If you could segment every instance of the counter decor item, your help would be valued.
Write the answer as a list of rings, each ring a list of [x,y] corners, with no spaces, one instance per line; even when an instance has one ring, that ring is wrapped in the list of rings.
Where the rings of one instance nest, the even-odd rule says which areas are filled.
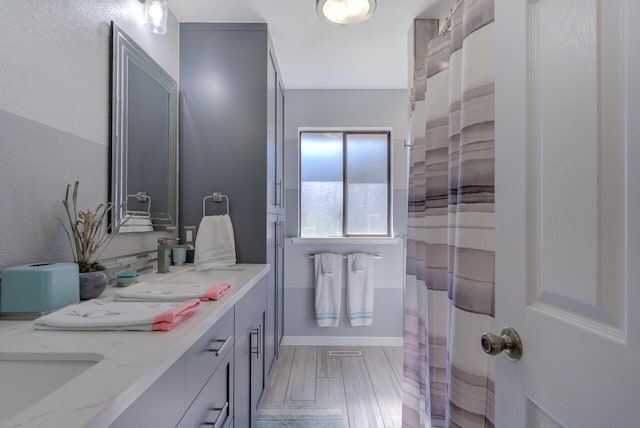
[[[71,184],[67,185],[65,196],[63,203],[67,215],[68,227],[60,220],[69,241],[74,261],[79,267],[80,300],[85,300],[98,297],[104,290],[108,283],[108,276],[103,265],[96,260],[113,237],[109,233],[112,225],[102,226],[113,208],[113,204],[109,201],[106,205],[102,203],[94,210],[77,211],[77,202],[79,181],[76,181],[73,187],[73,191],[70,196]]]
[[[134,284],[138,282],[139,272],[121,271],[116,274],[116,278],[117,286],[122,287],[128,286]]]
[[[172,251],[172,259],[174,264],[178,266],[181,266],[185,264],[186,260],[186,255],[187,249],[185,248],[173,248]]]

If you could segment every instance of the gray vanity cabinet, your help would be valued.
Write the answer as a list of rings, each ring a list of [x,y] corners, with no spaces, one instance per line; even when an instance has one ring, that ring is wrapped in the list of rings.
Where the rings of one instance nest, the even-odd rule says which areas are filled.
[[[180,422],[176,428],[191,428],[208,426],[218,428],[225,428],[233,425],[233,397],[234,391],[233,372],[234,354],[230,347],[223,355],[219,364],[216,369],[200,391]]]
[[[269,273],[268,290],[269,295],[265,324],[266,375],[268,376],[275,360],[282,335],[283,311],[282,253],[284,213],[284,90],[266,24],[256,23],[181,23],[180,30],[180,231],[186,225],[199,225],[202,215],[202,198],[217,190],[229,196],[230,214],[234,230],[238,263],[269,263],[273,267]]]
[[[109,428],[125,428],[149,426],[160,428],[192,428],[198,426],[212,426],[217,420],[217,428],[229,427],[232,423],[234,410],[234,384],[233,380],[234,366],[234,309],[232,308],[213,326],[157,380],[112,424]]]
[[[109,428],[126,428],[148,426],[162,428],[172,428],[176,426],[182,417],[186,409],[185,404],[186,400],[185,387],[185,356],[183,355],[167,370],[111,424]]]
[[[265,343],[265,337],[264,333],[267,291],[267,278],[265,277],[235,305],[234,390],[234,428],[249,428],[255,426],[255,418],[258,405],[265,387],[266,380],[265,375],[265,359],[264,355]]]

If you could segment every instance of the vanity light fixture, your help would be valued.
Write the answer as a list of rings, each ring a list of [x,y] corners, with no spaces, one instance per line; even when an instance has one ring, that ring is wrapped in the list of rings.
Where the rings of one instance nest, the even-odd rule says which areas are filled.
[[[328,22],[338,24],[351,24],[363,22],[370,18],[374,12],[376,7],[376,0],[317,0],[317,12],[320,17]]]
[[[165,34],[167,30],[168,0],[145,0],[145,25],[152,33],[161,34]]]

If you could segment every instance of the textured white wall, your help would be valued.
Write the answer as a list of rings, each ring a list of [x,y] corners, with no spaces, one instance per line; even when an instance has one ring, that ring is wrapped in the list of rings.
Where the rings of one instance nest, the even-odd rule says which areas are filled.
[[[170,14],[168,33],[161,36],[147,32],[141,22],[144,5],[137,0],[74,0],[54,2],[35,0],[3,0],[0,9],[0,267],[39,261],[69,260],[70,253],[61,228],[56,218],[64,215],[61,202],[67,184],[80,179],[80,205],[82,209],[93,208],[108,198],[109,138],[110,22],[114,21],[152,56],[177,82],[179,70],[179,31],[177,19]],[[159,232],[116,237],[103,256],[111,256],[153,249]]]

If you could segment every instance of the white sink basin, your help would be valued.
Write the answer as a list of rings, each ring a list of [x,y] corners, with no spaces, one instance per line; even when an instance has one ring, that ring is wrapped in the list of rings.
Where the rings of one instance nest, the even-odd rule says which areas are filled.
[[[0,353],[0,398],[0,424],[12,418],[48,395],[102,360],[103,356],[99,354],[85,353]]]

